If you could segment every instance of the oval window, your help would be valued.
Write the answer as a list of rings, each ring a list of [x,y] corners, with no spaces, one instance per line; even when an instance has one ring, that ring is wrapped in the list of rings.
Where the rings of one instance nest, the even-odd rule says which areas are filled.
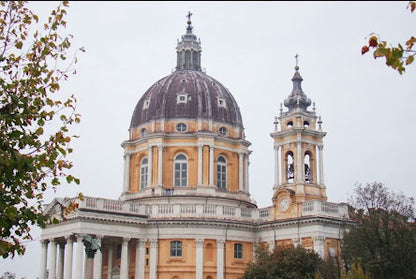
[[[176,126],[176,130],[179,132],[183,132],[186,131],[187,127],[184,123],[178,123]]]
[[[223,136],[227,135],[227,128],[223,127],[220,127],[219,129],[219,133],[222,137]]]
[[[141,134],[141,136],[145,136],[147,133],[147,132],[146,128],[142,128],[140,132]]]

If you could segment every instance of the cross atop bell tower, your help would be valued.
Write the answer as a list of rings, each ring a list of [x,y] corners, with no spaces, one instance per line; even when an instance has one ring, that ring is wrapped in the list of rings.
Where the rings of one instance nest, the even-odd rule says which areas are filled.
[[[274,124],[275,128],[271,136],[274,140],[275,160],[275,176],[273,201],[277,202],[282,191],[291,196],[292,202],[297,203],[303,202],[307,200],[327,200],[326,189],[324,182],[323,163],[323,137],[327,134],[322,129],[322,123],[321,118],[316,115],[315,102],[311,111],[309,108],[312,102],[303,91],[301,85],[303,79],[299,72],[298,59],[299,55],[295,54],[296,63],[294,76],[292,77],[293,87],[292,91],[284,101],[284,105],[287,109],[286,111],[280,103],[280,112],[279,116],[275,118]]]

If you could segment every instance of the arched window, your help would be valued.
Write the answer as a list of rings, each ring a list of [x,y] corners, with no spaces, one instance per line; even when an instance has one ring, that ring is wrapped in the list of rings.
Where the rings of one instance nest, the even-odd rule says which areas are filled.
[[[226,189],[227,181],[227,165],[226,160],[223,156],[219,156],[217,160],[217,187],[221,189]]]
[[[190,69],[191,59],[191,52],[190,50],[186,50],[185,53],[185,69]]]
[[[287,166],[286,171],[287,179],[287,183],[293,183],[294,181],[295,170],[294,165],[294,159],[293,152],[289,151],[286,156],[286,162]]]
[[[187,171],[188,161],[185,155],[183,154],[179,154],[175,157],[174,164],[174,186],[187,186]]]
[[[144,188],[147,184],[148,172],[148,160],[146,157],[142,159],[140,167],[140,190],[144,190]]]
[[[311,161],[311,156],[310,152],[306,152],[304,158],[304,167],[305,181],[306,183],[310,183],[312,182],[312,178]]]

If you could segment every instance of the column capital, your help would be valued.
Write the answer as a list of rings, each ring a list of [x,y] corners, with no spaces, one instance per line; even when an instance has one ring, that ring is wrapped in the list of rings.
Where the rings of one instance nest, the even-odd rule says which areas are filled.
[[[123,237],[123,244],[126,243],[128,243],[129,242],[131,238],[127,237]]]
[[[197,248],[202,248],[204,244],[204,239],[195,239],[195,243]]]
[[[216,240],[217,246],[217,248],[224,248],[225,242],[225,240],[223,239],[218,239]]]
[[[156,248],[158,244],[158,239],[151,239],[149,240],[150,242],[150,247],[152,248]]]
[[[274,143],[273,145],[274,149],[279,149],[279,148],[281,145],[275,142]]]
[[[96,239],[100,241],[101,243],[102,239],[103,241],[104,235],[98,234],[97,236],[96,234]]]
[[[145,248],[146,244],[146,240],[142,239],[136,239],[136,247]]]
[[[42,239],[40,240],[41,246],[47,246],[49,242],[49,240],[47,239]]]
[[[157,144],[157,148],[159,149],[163,149],[165,146],[165,144],[161,143],[159,144]]]
[[[323,150],[324,148],[324,146],[322,145],[317,145],[317,146],[319,150]]]
[[[325,242],[325,237],[320,235],[316,236],[314,236],[313,239],[314,244],[319,245],[323,245]]]
[[[67,242],[70,241],[72,242],[73,240],[72,235],[73,237],[72,233],[71,235],[68,235],[64,236],[64,237]]]

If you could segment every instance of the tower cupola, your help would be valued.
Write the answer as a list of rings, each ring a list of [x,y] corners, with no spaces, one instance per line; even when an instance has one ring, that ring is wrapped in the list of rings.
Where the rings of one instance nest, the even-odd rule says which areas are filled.
[[[202,51],[201,46],[201,42],[196,35],[192,33],[192,28],[193,30],[191,19],[192,13],[188,12],[187,17],[188,19],[187,23],[186,34],[182,35],[181,42],[179,40],[176,48],[177,54],[177,63],[176,70],[192,70],[201,71],[201,53]]]
[[[293,85],[293,89],[291,93],[284,101],[284,105],[291,111],[297,108],[301,110],[307,110],[307,109],[311,104],[311,99],[309,99],[303,91],[301,85],[303,79],[300,74],[299,71],[299,66],[297,65],[297,61],[298,55],[296,55],[296,62],[295,71],[294,75],[292,79]]]

